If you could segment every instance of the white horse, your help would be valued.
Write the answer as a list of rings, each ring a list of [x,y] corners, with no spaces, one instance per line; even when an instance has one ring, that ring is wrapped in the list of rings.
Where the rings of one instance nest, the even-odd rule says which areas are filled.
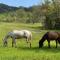
[[[5,46],[7,46],[7,40],[10,36],[12,39],[12,47],[15,45],[16,48],[16,39],[25,38],[26,38],[26,42],[29,43],[30,43],[30,48],[31,46],[32,33],[30,31],[26,30],[14,30],[10,32],[8,32],[8,33],[3,40],[4,47]]]

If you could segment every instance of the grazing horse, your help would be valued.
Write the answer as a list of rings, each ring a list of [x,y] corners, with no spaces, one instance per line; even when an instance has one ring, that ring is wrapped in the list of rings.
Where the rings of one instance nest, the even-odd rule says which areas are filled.
[[[54,32],[50,31],[50,32],[45,33],[42,38],[39,42],[39,48],[43,46],[43,43],[46,39],[48,43],[48,47],[50,48],[50,41],[51,41],[55,40],[56,42],[56,49],[57,47],[57,43],[59,43],[60,45],[60,32]]]
[[[7,40],[9,37],[12,38],[12,47],[15,45],[16,48],[16,39],[25,38],[26,38],[26,42],[29,43],[30,43],[30,48],[31,46],[32,33],[30,31],[26,30],[14,30],[10,32],[8,32],[8,33],[3,40],[4,47],[5,46],[7,46]]]

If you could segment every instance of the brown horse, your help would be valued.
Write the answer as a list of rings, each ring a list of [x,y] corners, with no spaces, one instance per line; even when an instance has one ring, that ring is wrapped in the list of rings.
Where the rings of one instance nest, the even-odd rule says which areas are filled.
[[[48,42],[48,46],[50,49],[50,41],[51,41],[55,40],[56,42],[56,49],[57,47],[57,43],[59,43],[60,45],[60,32],[50,32],[52,31],[45,33],[42,38],[39,42],[39,48],[43,46],[43,43],[46,39]]]

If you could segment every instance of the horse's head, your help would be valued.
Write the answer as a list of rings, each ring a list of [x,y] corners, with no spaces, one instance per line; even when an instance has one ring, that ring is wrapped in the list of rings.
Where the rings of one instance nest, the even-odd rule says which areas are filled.
[[[39,48],[43,46],[43,42],[48,38],[48,32],[44,34],[42,38],[39,42]]]
[[[43,44],[41,40],[39,42],[39,48],[43,46]]]
[[[3,46],[7,46],[7,39],[5,37],[3,40]]]

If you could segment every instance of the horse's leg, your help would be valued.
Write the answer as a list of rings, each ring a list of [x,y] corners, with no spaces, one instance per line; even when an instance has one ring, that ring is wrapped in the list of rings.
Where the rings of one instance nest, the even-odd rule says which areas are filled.
[[[17,47],[16,44],[16,39],[14,39],[14,46]]]
[[[14,40],[15,48],[17,47],[16,44],[16,39]]]
[[[32,40],[28,39],[29,45],[30,43],[30,49],[31,47],[31,41]]]
[[[12,47],[15,45],[16,48],[16,39],[14,38],[12,38]]]
[[[48,48],[50,48],[50,41],[48,39]]]
[[[27,46],[28,44],[28,38],[26,38]]]
[[[30,46],[31,49],[31,40],[29,40]]]
[[[13,38],[12,41],[12,48],[14,44]]]
[[[57,47],[57,43],[58,41],[56,39],[56,49]]]
[[[31,41],[27,38],[26,37],[27,45],[30,44],[30,49],[31,47]]]
[[[30,48],[31,48],[31,44],[32,36],[29,37]]]

